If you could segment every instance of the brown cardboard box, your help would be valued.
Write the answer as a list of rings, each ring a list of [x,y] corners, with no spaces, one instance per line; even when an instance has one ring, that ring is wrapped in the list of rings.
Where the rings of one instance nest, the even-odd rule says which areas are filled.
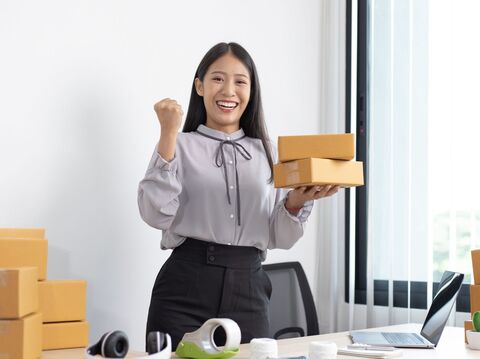
[[[21,267],[19,268],[10,268],[6,269],[0,268],[0,319],[17,319],[38,311],[39,306],[38,287],[38,276],[36,267]]]
[[[471,251],[472,264],[473,268],[473,272],[474,278],[473,278],[475,286],[476,285],[480,285],[480,249],[476,249]]]
[[[40,313],[34,313],[20,319],[10,320],[0,320],[0,358],[17,359],[36,359],[41,356],[42,348],[42,318]]]
[[[464,333],[465,339],[464,337],[465,343],[467,343],[466,331],[468,330],[472,330],[473,328],[473,324],[471,320],[468,320],[464,321]]]
[[[70,322],[48,323],[43,323],[43,350],[60,349],[73,348],[86,347],[88,344],[88,322],[84,321],[78,322]]]
[[[470,288],[470,309],[472,315],[475,311],[480,311],[480,285],[471,285]]]
[[[27,266],[30,267],[37,267],[38,271],[38,279],[43,281],[46,277],[47,267],[48,243],[47,239],[22,239],[0,238],[0,268],[15,268]]]
[[[82,321],[86,319],[86,281],[80,280],[48,280],[39,283],[39,290],[40,310],[43,315],[43,323],[53,322]]]
[[[363,162],[335,160],[314,158],[305,159],[276,164],[274,166],[274,184],[276,188],[289,187],[296,187],[304,185],[321,184],[336,184],[342,187],[347,187],[363,185]]]
[[[0,238],[34,238],[41,239],[45,238],[45,229],[43,228],[0,228]]]
[[[330,134],[316,135],[294,136],[278,136],[278,145],[279,161],[282,162],[308,158],[323,158],[330,159],[353,160],[355,152],[355,134],[347,133],[349,134]]]

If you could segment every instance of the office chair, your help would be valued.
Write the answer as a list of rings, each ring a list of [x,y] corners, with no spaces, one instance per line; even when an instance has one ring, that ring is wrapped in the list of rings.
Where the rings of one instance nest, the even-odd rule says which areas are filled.
[[[319,328],[317,314],[311,291],[306,276],[300,263],[298,262],[286,262],[282,263],[268,264],[262,266],[272,282],[272,293],[269,306],[270,320],[270,337],[277,339],[296,337],[300,337],[308,335],[319,335]]]

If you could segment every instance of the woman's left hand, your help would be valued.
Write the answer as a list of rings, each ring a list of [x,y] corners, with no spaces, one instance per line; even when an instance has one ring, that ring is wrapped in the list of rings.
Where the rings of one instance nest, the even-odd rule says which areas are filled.
[[[287,201],[285,203],[285,207],[288,209],[298,209],[302,208],[305,202],[310,200],[314,200],[330,196],[338,192],[339,186],[337,185],[317,185],[313,186],[305,186],[296,188],[292,190],[288,193]]]

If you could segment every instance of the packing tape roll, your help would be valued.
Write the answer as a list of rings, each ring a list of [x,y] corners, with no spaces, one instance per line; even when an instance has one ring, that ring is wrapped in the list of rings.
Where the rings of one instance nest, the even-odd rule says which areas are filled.
[[[278,347],[276,339],[264,338],[255,338],[250,341],[250,359],[261,359],[274,358],[278,357]]]
[[[214,318],[208,320],[199,328],[195,331],[184,335],[175,352],[177,356],[193,358],[202,358],[202,359],[210,357],[221,358],[227,358],[232,356],[238,351],[241,339],[241,332],[237,323],[231,319],[225,318]],[[222,349],[219,349],[214,341],[214,335],[215,331],[218,327],[222,327],[224,329],[226,336],[226,342]]]

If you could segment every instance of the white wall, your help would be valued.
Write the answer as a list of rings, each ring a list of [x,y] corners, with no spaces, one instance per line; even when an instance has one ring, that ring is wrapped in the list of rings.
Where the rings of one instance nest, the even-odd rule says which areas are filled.
[[[279,135],[316,133],[319,129],[320,61],[320,4],[315,0],[247,1],[85,1],[71,2],[57,0],[41,1],[2,0],[0,7],[0,227],[46,227],[49,244],[48,278],[53,279],[86,279],[88,283],[87,318],[91,324],[90,341],[109,329],[122,329],[130,336],[132,349],[143,349],[144,332],[151,287],[157,272],[170,252],[159,250],[160,232],[147,226],[139,217],[136,201],[137,184],[142,177],[158,137],[159,127],[152,107],[154,102],[164,97],[176,98],[186,110],[194,71],[205,52],[218,41],[236,41],[244,45],[255,59],[260,76],[267,121],[273,140]],[[268,262],[291,260],[302,261],[315,294],[316,238],[318,212],[314,212],[304,238],[290,251],[273,250],[269,253]]]

